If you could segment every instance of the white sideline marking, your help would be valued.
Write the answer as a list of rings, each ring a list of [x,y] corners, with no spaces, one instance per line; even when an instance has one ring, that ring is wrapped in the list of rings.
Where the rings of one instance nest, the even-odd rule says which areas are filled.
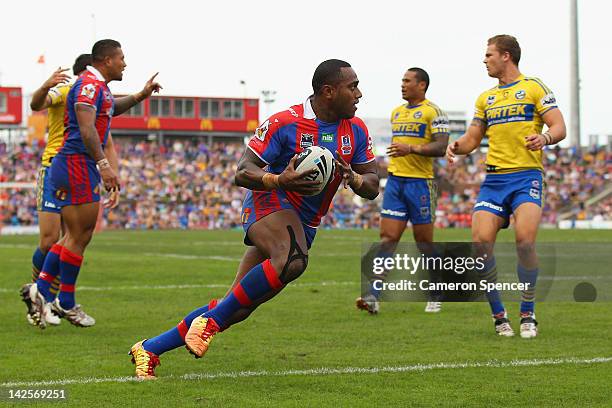
[[[440,369],[493,368],[548,366],[566,364],[574,364],[578,365],[587,364],[608,363],[612,361],[612,357],[598,357],[587,359],[570,358],[500,361],[494,360],[482,362],[437,363],[402,366],[367,367],[324,367],[312,369],[276,371],[243,371],[208,373],[192,373],[178,376],[168,375],[162,379],[197,380],[211,380],[221,378],[279,377],[296,376],[310,376],[356,374],[419,372]],[[44,381],[7,382],[1,383],[0,387],[32,387],[78,384],[107,383],[121,383],[142,381],[132,377],[122,377],[80,378]]]
[[[144,285],[122,286],[95,287],[83,286],[78,287],[78,291],[97,291],[95,292],[122,290],[158,290],[181,289],[219,288],[229,288],[229,282],[224,284],[189,284],[167,285]],[[357,286],[361,284],[357,281],[323,281],[321,282],[296,282],[291,284],[291,287],[308,287],[331,286]],[[0,288],[0,293],[17,293],[20,288],[14,287],[16,288]]]
[[[198,259],[217,260],[224,261],[237,262],[242,261],[240,257],[216,256],[199,255],[195,255],[172,253],[151,253],[147,252],[142,254],[148,256],[163,257],[179,259],[185,259],[189,260]]]

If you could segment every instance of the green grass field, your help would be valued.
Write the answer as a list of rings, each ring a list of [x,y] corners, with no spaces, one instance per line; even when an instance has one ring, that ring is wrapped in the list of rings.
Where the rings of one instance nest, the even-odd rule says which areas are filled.
[[[31,254],[37,239],[33,236],[0,237],[0,390],[32,388],[39,382],[65,380],[64,384],[50,383],[37,388],[66,388],[70,406],[304,406],[612,406],[612,303],[543,302],[537,306],[540,336],[533,340],[495,337],[486,303],[446,303],[439,315],[424,314],[424,303],[384,303],[377,317],[354,309],[354,299],[359,295],[361,242],[375,241],[378,231],[320,231],[311,253],[308,269],[302,277],[271,301],[260,307],[248,320],[217,336],[205,358],[197,361],[183,348],[162,355],[157,382],[132,382],[133,368],[127,353],[132,343],[174,327],[189,311],[226,292],[244,249],[241,232],[226,232],[105,232],[94,237],[78,282],[77,301],[98,320],[96,326],[86,329],[73,327],[66,322],[44,331],[26,324],[24,307],[18,296],[18,288],[29,279]],[[543,231],[538,235],[541,242],[612,242],[611,231]],[[469,240],[466,230],[438,231],[437,240]],[[518,331],[518,304],[506,304]],[[505,231],[500,240],[512,240],[511,232]]]

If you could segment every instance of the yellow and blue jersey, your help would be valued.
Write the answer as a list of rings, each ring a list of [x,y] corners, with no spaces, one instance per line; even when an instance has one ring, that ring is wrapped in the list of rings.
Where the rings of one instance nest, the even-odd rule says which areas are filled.
[[[71,88],[71,84],[63,84],[51,89],[48,94],[51,99],[51,103],[48,109],[48,137],[47,144],[42,157],[42,165],[46,167],[50,166],[51,159],[56,155],[63,142],[64,134],[64,127],[65,107],[68,94]]]
[[[481,94],[476,101],[474,119],[483,121],[486,125],[486,137],[488,137],[489,148],[486,160],[486,164],[489,171],[506,173],[532,169],[543,170],[542,159],[542,151],[531,151],[526,148],[525,136],[541,133],[544,123],[542,116],[550,110],[557,108],[556,100],[552,91],[537,78],[520,75],[517,80],[509,84],[497,86]]]
[[[447,116],[438,106],[426,99],[419,104],[412,106],[404,104],[394,109],[391,116],[392,134],[392,142],[413,145],[422,145],[431,143],[436,137],[449,134],[449,121]],[[433,158],[414,154],[398,157],[391,157],[388,168],[389,172],[396,176],[405,177],[430,179],[434,177],[433,166]]]

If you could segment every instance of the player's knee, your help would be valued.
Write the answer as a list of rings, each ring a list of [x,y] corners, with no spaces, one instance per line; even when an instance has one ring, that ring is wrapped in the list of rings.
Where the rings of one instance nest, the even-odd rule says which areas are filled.
[[[394,244],[398,242],[401,238],[401,234],[397,234],[389,231],[384,231],[383,229],[380,233],[380,239],[382,243],[387,244]]]
[[[305,271],[308,263],[308,255],[302,255],[304,256],[294,257],[287,262],[284,266],[280,274],[279,278],[283,284],[287,284],[296,279]]]

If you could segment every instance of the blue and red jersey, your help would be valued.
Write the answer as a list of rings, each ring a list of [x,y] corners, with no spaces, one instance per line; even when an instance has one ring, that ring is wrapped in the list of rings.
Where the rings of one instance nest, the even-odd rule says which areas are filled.
[[[272,116],[259,127],[249,142],[248,147],[263,161],[268,165],[268,171],[278,175],[286,168],[291,158],[310,146],[323,146],[332,152],[335,158],[340,154],[346,163],[353,164],[363,164],[373,161],[375,157],[372,150],[372,145],[367,128],[362,120],[356,117],[349,119],[343,119],[334,123],[327,123],[317,118],[312,108],[310,98],[300,105],[295,105],[288,109]],[[303,223],[311,227],[317,227],[328,210],[333,198],[341,182],[341,176],[335,175],[328,187],[318,194],[313,196],[305,196],[289,191],[282,191],[283,194],[297,211]]]
[[[104,78],[94,67],[88,66],[86,71],[80,75],[68,94],[66,103],[66,107],[64,121],[65,130],[63,143],[59,151],[61,154],[88,154],[80,133],[79,126],[76,115],[76,104],[82,104],[92,106],[96,111],[96,118],[95,125],[102,148],[104,148],[110,129],[111,121],[114,110],[114,99],[111,92],[108,87]]]

